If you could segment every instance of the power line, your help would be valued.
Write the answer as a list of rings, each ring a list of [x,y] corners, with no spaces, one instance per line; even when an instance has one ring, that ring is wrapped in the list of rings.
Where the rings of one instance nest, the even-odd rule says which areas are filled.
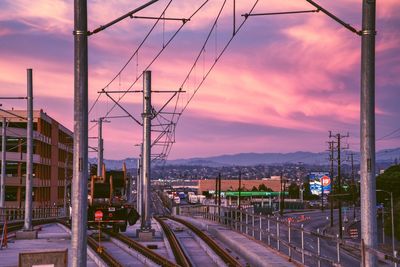
[[[400,131],[400,128],[398,128],[389,133],[377,139],[376,141],[379,141],[387,139],[392,139],[390,138],[386,138]],[[397,137],[399,137],[398,135]]]

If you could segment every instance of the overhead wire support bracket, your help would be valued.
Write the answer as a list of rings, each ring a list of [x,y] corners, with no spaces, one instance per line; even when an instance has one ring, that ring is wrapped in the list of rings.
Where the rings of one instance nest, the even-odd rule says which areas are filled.
[[[154,116],[155,117],[159,115],[159,114],[163,112],[163,111],[166,107],[175,97],[178,93],[186,93],[186,91],[180,90],[176,91],[154,91],[152,92],[162,93],[169,92],[174,94],[167,100],[167,101],[159,110]]]
[[[140,19],[158,20],[171,21],[182,21],[183,25],[184,24],[189,21],[190,21],[190,18],[173,18],[159,17],[143,16],[131,16],[131,18]]]
[[[352,32],[355,33],[360,36],[364,34],[364,32],[356,29],[349,24],[345,22],[330,12],[328,11],[318,4],[311,0],[304,0],[306,1],[315,7],[320,11],[328,16]]]
[[[132,18],[134,14],[155,3],[159,1],[157,0],[153,0],[137,8],[118,18],[106,24],[99,27],[92,31],[88,31],[88,36],[95,34],[123,20],[128,17]]]
[[[121,105],[120,105],[118,101],[117,101],[106,92],[103,90],[108,97],[118,106],[130,117],[138,124],[141,126],[142,126],[142,123],[139,121],[132,115]]]
[[[8,100],[12,100],[25,99],[29,99],[26,97],[0,97],[0,99]]]
[[[128,93],[141,93],[144,91],[142,90],[132,90],[128,91],[124,90],[117,90],[107,91],[103,89],[101,90],[103,91],[98,91],[99,95],[100,94],[106,93],[104,94],[111,93],[125,93],[123,94]]]
[[[308,13],[316,13],[320,11],[320,9],[315,9],[317,10],[306,10],[294,11],[278,12],[260,13],[249,14],[249,13],[242,14],[241,16],[245,17],[246,19],[250,16],[260,16],[277,15],[295,14]]]

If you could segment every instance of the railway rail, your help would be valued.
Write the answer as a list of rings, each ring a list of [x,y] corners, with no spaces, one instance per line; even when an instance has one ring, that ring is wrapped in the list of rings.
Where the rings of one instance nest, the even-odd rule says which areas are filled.
[[[162,220],[171,220],[171,221],[182,225],[187,228],[192,232],[199,238],[217,255],[224,265],[229,266],[242,266],[242,264],[234,257],[222,248],[213,240],[206,234],[196,227],[189,223],[181,219],[170,216],[164,216],[156,218],[163,228],[166,235],[175,254],[175,249],[182,251],[176,253],[181,254],[177,257],[177,261],[183,259],[179,264],[184,267],[189,266],[198,266],[191,257],[187,255],[179,242],[176,237],[174,238],[175,235],[166,222]],[[164,230],[168,228],[170,230]]]
[[[122,234],[118,233],[108,230],[104,230],[103,233],[107,234],[109,237],[114,238],[123,243],[129,248],[136,251],[155,264],[160,266],[171,267],[177,267],[178,265],[165,258],[154,252],[150,249],[143,245]],[[99,256],[108,266],[117,267],[124,266],[124,264],[114,256],[110,249],[107,249],[103,241],[103,246],[94,238],[88,235],[88,244]],[[67,227],[71,227],[64,221],[57,221]],[[110,243],[113,243],[112,239]],[[109,247],[109,243],[106,245]]]

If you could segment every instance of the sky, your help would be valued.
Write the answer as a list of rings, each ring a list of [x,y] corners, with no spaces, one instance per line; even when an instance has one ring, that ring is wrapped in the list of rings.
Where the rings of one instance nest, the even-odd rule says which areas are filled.
[[[101,89],[118,91],[127,90],[133,83],[132,90],[142,90],[141,73],[155,57],[154,63],[147,69],[152,70],[152,90],[185,91],[174,98],[164,111],[182,111],[175,129],[174,142],[169,159],[209,156],[249,152],[286,152],[305,151],[320,152],[327,149],[328,131],[351,135],[345,141],[353,151],[359,151],[360,105],[360,61],[361,39],[322,13],[312,13],[272,16],[250,16],[244,22],[244,14],[250,12],[255,1],[236,1],[236,12],[233,16],[233,0],[210,0],[196,13],[205,1],[194,0],[180,1],[161,0],[134,15],[159,18],[166,7],[164,18],[192,18],[183,25],[182,21],[170,20],[159,21],[145,42],[137,49],[157,20],[151,19],[129,18],[101,32],[89,37],[89,95],[90,121],[105,116],[113,105],[113,101],[102,93],[93,107]],[[26,68],[32,68],[34,77],[34,109],[41,109],[73,131],[74,59],[73,20],[73,0],[1,0],[0,5],[0,87],[2,96],[17,96],[26,94]],[[377,150],[399,147],[400,81],[400,2],[396,0],[377,1],[376,72],[376,124]],[[142,135],[141,127],[130,118],[113,118],[103,126],[105,158],[118,159],[138,156]],[[92,30],[142,5],[147,1],[112,0],[106,1],[88,0],[88,29]],[[318,3],[357,29],[361,29],[362,0],[341,0],[337,1],[319,0]],[[252,13],[310,10],[316,9],[304,0],[259,0]],[[141,119],[142,93],[128,93],[121,100],[121,105],[137,119]],[[170,93],[152,93],[153,108],[158,111],[173,94]],[[25,108],[23,101],[1,101],[2,108]],[[220,58],[215,61],[233,34],[233,17],[236,29],[244,23]],[[118,107],[109,112],[109,116],[121,116],[126,114]],[[89,137],[97,137],[97,126],[91,121]],[[117,75],[133,54],[132,59],[121,73]],[[210,66],[216,62],[215,66],[204,80]],[[96,139],[90,139],[90,146],[96,147]],[[197,56],[199,58],[192,71],[188,74]],[[209,42],[201,49],[210,31]],[[111,94],[117,100],[122,94]],[[211,27],[219,14],[215,28]]]

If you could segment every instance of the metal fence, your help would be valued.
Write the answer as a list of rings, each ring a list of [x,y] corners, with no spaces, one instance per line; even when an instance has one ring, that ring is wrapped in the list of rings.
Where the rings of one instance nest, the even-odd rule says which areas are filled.
[[[351,261],[356,261],[359,265],[366,253],[371,253],[377,256],[379,260],[396,267],[400,260],[396,255],[389,255],[377,250],[366,247],[361,240],[361,244],[352,240],[340,239],[336,236],[326,234],[323,230],[317,229],[314,232],[304,228],[303,222],[299,221],[294,222],[283,217],[266,216],[261,214],[254,214],[253,209],[239,210],[232,207],[219,207],[215,205],[202,205],[200,206],[181,206],[179,209],[179,215],[201,218],[223,224],[231,229],[260,241],[272,248],[287,255],[289,259],[303,264],[307,266],[347,266]],[[355,257],[348,256],[351,252]]]
[[[66,215],[66,211],[64,211],[63,207],[44,207],[40,208],[36,208],[32,209],[32,219],[58,218],[67,216]],[[6,221],[10,223],[11,222],[13,222],[24,221],[25,211],[23,208],[0,208],[0,224],[2,224]]]

